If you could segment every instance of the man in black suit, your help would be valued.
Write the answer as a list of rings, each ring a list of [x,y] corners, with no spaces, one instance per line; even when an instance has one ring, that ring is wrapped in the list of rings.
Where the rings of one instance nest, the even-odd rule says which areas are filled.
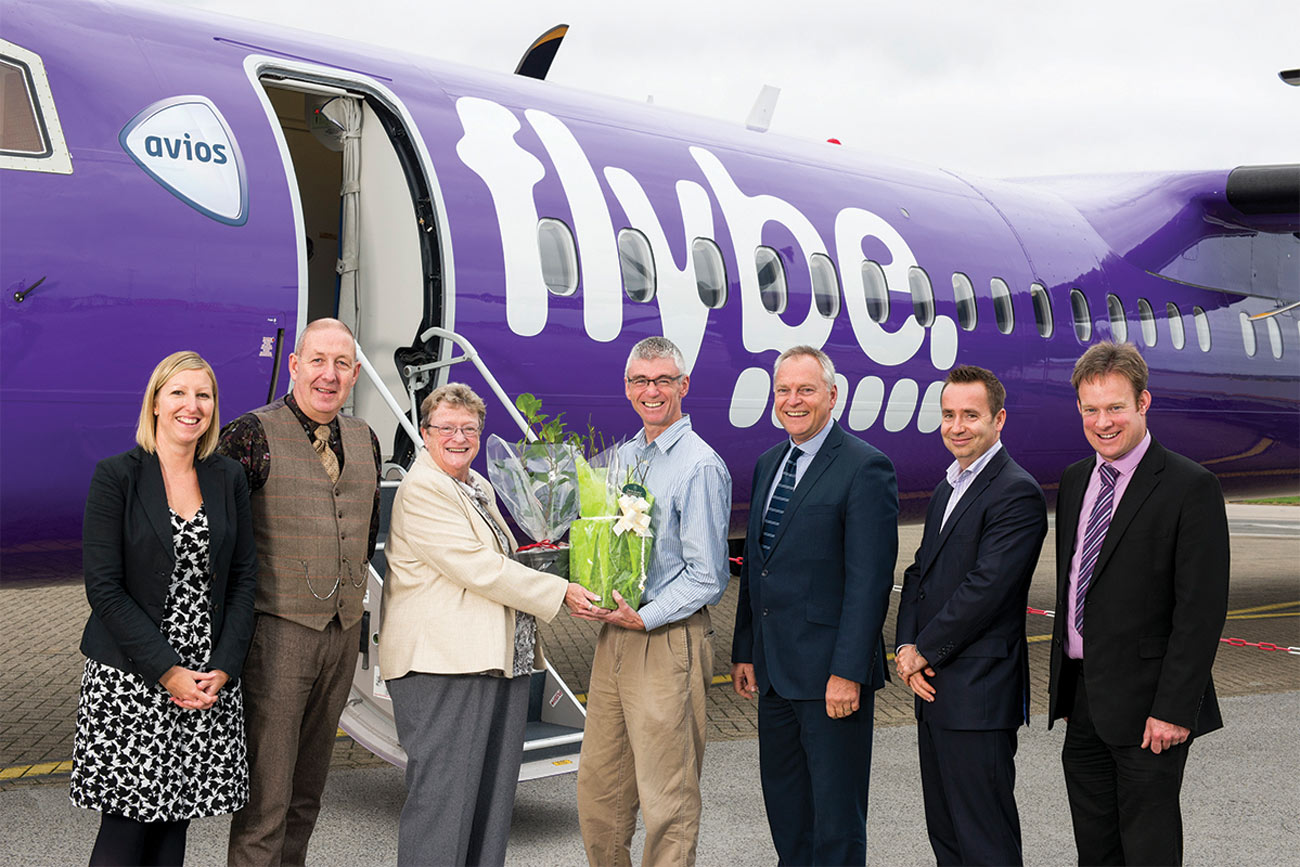
[[[1076,363],[1072,378],[1086,438],[1096,453],[1064,470],[1057,505],[1058,612],[1052,642],[1049,719],[1065,718],[1068,723],[1062,758],[1080,864],[1179,864],[1183,856],[1179,793],[1190,740],[1223,726],[1210,673],[1226,615],[1229,568],[1229,539],[1224,500],[1216,477],[1199,465],[1162,447],[1147,430],[1146,417],[1151,404],[1146,363],[1133,345],[1104,342],[1091,347]]]
[[[1026,596],[1047,529],[1046,502],[1038,483],[1010,457],[999,438],[1006,419],[1004,387],[990,370],[964,365],[949,372],[941,396],[941,435],[954,460],[930,500],[921,545],[905,574],[896,633],[898,674],[917,696],[918,746],[928,832],[938,865],[1023,864],[1019,818],[1014,795],[1017,729],[1028,722],[1028,657],[1025,629]]]
[[[769,825],[781,865],[865,864],[865,828],[875,691],[883,687],[886,677],[881,631],[888,604],[897,549],[897,490],[893,465],[881,452],[845,432],[831,418],[837,397],[833,364],[823,351],[798,345],[779,356],[774,372],[775,411],[790,439],[765,452],[756,464],[732,655],[733,688],[744,697],[758,696],[760,774]]]

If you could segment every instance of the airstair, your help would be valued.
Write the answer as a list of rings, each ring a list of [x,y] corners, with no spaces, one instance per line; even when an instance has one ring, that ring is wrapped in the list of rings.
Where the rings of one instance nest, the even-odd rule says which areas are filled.
[[[341,729],[372,753],[402,769],[406,764],[406,755],[397,738],[391,702],[378,665],[378,646],[382,639],[382,591],[386,567],[385,547],[392,504],[405,467],[388,464],[381,482],[381,524],[375,555],[371,561],[362,623],[361,644],[350,695],[340,722]],[[577,771],[586,712],[549,662],[544,669],[531,674],[529,708],[520,781]],[[443,360],[405,365],[402,373],[408,390],[409,412],[402,409],[358,344],[356,351],[362,369],[418,449],[420,443],[417,395],[447,367],[467,361],[472,363],[527,440],[537,438],[468,340],[453,332],[434,326],[420,335],[421,346],[439,338],[447,351]],[[462,350],[455,356],[453,347]]]

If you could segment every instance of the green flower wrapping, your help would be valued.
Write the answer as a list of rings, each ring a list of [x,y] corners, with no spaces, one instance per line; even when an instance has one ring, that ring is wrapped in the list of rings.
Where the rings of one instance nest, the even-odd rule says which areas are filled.
[[[573,521],[570,530],[570,578],[601,597],[594,605],[610,610],[618,608],[612,594],[615,589],[633,610],[638,608],[644,591],[645,577],[653,542],[649,526],[649,511],[654,499],[649,493],[643,498],[621,495],[621,487],[613,483],[622,476],[617,465],[616,449],[592,459],[597,463],[604,459],[605,466],[596,466],[579,457],[577,463],[581,517]]]

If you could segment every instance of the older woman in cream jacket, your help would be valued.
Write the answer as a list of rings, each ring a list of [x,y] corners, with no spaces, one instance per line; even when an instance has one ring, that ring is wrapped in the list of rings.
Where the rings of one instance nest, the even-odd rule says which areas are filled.
[[[523,744],[531,671],[543,664],[535,618],[550,622],[566,603],[572,610],[589,610],[594,594],[559,577],[531,569],[512,559],[515,543],[497,506],[491,485],[469,466],[478,452],[485,413],[484,402],[466,385],[448,384],[434,391],[421,405],[421,434],[426,446],[397,490],[386,549],[388,570],[384,588],[379,661],[392,699],[398,735],[408,757],[406,776],[408,795],[399,823],[398,864],[503,864]]]

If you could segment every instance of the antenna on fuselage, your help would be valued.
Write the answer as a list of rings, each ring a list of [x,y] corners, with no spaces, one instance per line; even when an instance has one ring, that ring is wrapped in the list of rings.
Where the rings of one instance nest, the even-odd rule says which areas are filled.
[[[765,132],[769,129],[772,118],[780,92],[779,88],[769,85],[764,85],[757,97],[746,122],[746,127],[752,131]]]
[[[1283,70],[1278,73],[1280,79],[1285,83],[1292,86],[1300,86],[1300,69],[1293,69],[1289,70]]]
[[[518,75],[544,80],[555,57],[563,38],[569,28],[566,23],[551,28],[536,39],[525,52],[514,71]]]

